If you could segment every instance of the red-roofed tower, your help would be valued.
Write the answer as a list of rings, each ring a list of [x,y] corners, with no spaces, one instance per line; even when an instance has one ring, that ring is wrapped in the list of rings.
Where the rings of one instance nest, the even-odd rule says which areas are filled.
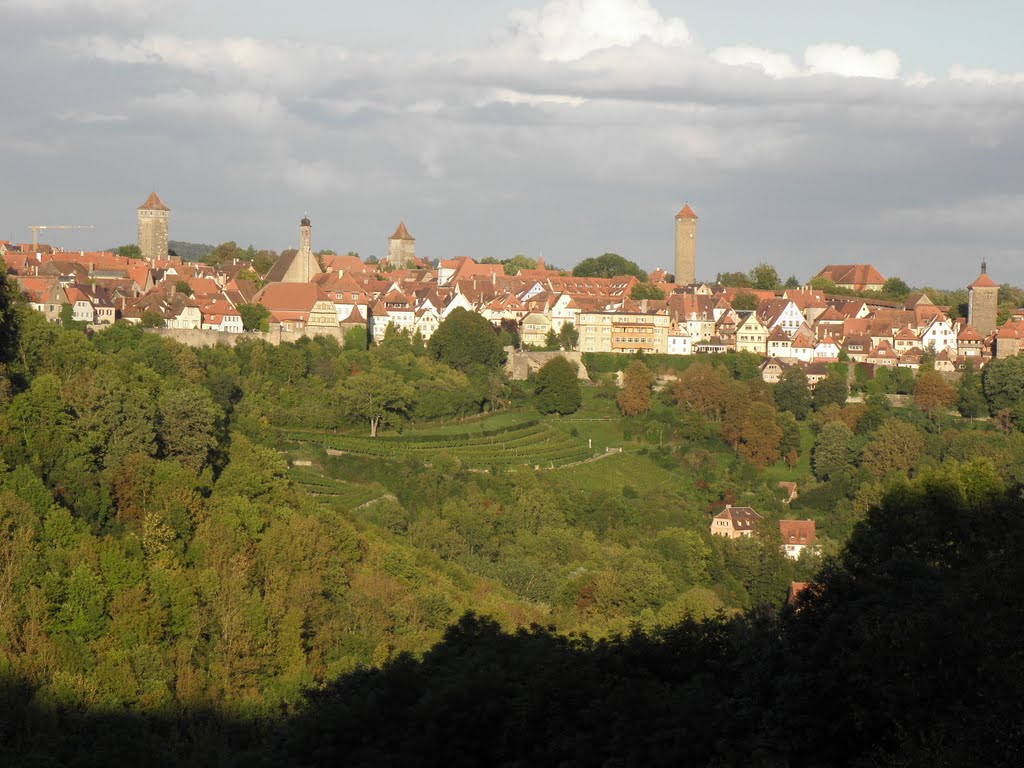
[[[675,284],[680,285],[691,285],[695,283],[695,250],[697,223],[697,217],[689,205],[685,204],[675,218]]]
[[[168,255],[168,237],[169,209],[154,191],[137,210],[138,234],[138,244],[143,257],[154,259],[166,259]]]
[[[997,328],[998,301],[999,286],[987,276],[987,264],[983,261],[981,267],[981,275],[969,286],[968,307],[968,322],[982,337],[986,337]]]

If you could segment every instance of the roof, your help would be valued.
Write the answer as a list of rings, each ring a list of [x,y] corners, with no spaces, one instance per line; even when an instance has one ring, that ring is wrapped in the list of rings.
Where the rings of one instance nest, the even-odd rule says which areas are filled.
[[[761,516],[752,507],[733,507],[727,504],[726,508],[716,515],[716,518],[725,519],[731,519],[734,529],[739,530],[752,530],[757,521],[762,520]]]
[[[983,272],[979,276],[968,288],[998,288],[998,286],[987,274]]]
[[[404,240],[413,241],[415,240],[408,231],[404,222],[404,220],[402,220],[396,229],[394,233],[390,236],[389,240]]]
[[[838,285],[850,285],[859,286],[876,285],[880,286],[885,283],[885,279],[871,264],[849,264],[845,265],[828,265],[820,271],[816,277],[820,277],[830,280]]]
[[[154,190],[149,196],[143,204],[139,206],[138,210],[153,210],[168,211],[170,210],[161,200]]]
[[[793,545],[810,545],[814,543],[816,539],[816,526],[814,520],[779,520],[779,526],[784,544]]]
[[[696,219],[698,218],[687,202],[675,217],[678,218],[685,218]]]

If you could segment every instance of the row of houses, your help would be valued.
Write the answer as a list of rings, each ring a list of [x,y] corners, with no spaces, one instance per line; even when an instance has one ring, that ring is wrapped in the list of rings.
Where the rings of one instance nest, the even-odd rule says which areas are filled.
[[[763,522],[763,517],[752,508],[748,506],[735,507],[727,504],[724,509],[714,516],[710,524],[710,535],[734,539],[753,537]],[[779,530],[782,540],[782,548],[785,555],[796,561],[806,549],[813,551],[816,546],[816,524],[814,520],[783,519],[779,521]]]
[[[271,330],[310,331],[363,326],[372,340],[380,342],[389,327],[428,339],[450,313],[459,308],[478,313],[495,325],[516,328],[524,348],[542,348],[569,323],[576,329],[579,351],[681,355],[745,352],[782,362],[767,373],[768,378],[785,364],[812,364],[843,359],[883,366],[916,367],[927,352],[935,353],[937,368],[955,370],[969,357],[981,364],[992,355],[1018,354],[1024,334],[1024,315],[984,334],[919,293],[902,302],[829,296],[807,287],[775,292],[707,285],[682,286],[667,282],[669,276],[659,269],[649,276],[665,298],[636,300],[630,297],[639,280],[634,276],[604,278],[571,276],[539,264],[507,276],[501,264],[481,264],[468,257],[440,261],[436,269],[410,255],[402,260],[415,268],[365,264],[355,255],[314,257],[309,245],[308,220],[303,219],[303,248],[282,254],[259,289],[248,264],[238,261],[216,267],[173,259],[131,260],[106,252],[61,253],[45,247],[30,254],[11,244],[4,246],[4,262],[32,306],[55,321],[66,303],[73,307],[73,319],[93,324],[154,319],[165,327],[243,332],[240,305],[261,303],[268,311]],[[876,279],[865,265],[833,265],[822,270],[838,278]],[[411,237],[402,224],[392,240]]]

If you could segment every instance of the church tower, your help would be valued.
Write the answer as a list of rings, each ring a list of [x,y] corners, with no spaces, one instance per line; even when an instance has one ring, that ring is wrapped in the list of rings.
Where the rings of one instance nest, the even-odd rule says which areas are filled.
[[[300,222],[300,232],[299,251],[311,251],[311,223],[308,215],[304,215]]]
[[[137,210],[138,236],[138,244],[143,258],[158,259],[166,259],[168,255],[168,232],[169,208],[160,200],[155,190]]]
[[[968,288],[968,323],[983,337],[988,336],[997,327],[998,299],[999,286],[987,276],[987,264],[983,261],[981,267],[981,274]]]
[[[692,285],[695,281],[695,251],[697,224],[698,218],[689,205],[685,204],[676,216],[675,221],[675,257],[674,268],[675,284],[680,285]]]
[[[407,269],[413,266],[414,260],[414,247],[415,240],[408,231],[403,219],[388,240],[388,253],[387,260],[393,269]]]

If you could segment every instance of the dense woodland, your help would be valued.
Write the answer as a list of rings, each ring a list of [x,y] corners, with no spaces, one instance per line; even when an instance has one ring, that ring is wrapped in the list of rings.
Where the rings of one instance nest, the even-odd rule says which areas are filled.
[[[798,370],[767,386],[745,354],[687,362],[662,386],[663,360],[628,359],[620,387],[606,361],[592,359],[593,384],[580,384],[561,358],[524,383],[505,379],[500,337],[475,314],[454,315],[427,344],[394,333],[369,350],[362,335],[273,346],[258,341],[198,351],[124,324],[92,335],[48,324],[0,288],[0,677],[3,681],[0,756],[5,764],[221,763],[484,764],[964,764],[964,756],[1020,757],[1019,560],[1024,452],[1024,358],[999,361],[952,384],[934,371],[870,374],[840,365],[810,393]],[[456,446],[519,419],[579,447],[623,447],[623,453],[581,463],[477,466]],[[733,542],[708,535],[708,521],[725,503],[750,504],[766,517],[758,537]],[[781,555],[778,518],[815,518],[823,552],[794,562]],[[331,455],[322,448],[332,436],[392,449]],[[394,449],[439,435],[454,447],[421,457]],[[818,581],[797,611],[783,605],[792,580]],[[781,479],[800,481],[800,497],[787,506],[777,485]],[[317,493],[317,482],[365,496]]]

